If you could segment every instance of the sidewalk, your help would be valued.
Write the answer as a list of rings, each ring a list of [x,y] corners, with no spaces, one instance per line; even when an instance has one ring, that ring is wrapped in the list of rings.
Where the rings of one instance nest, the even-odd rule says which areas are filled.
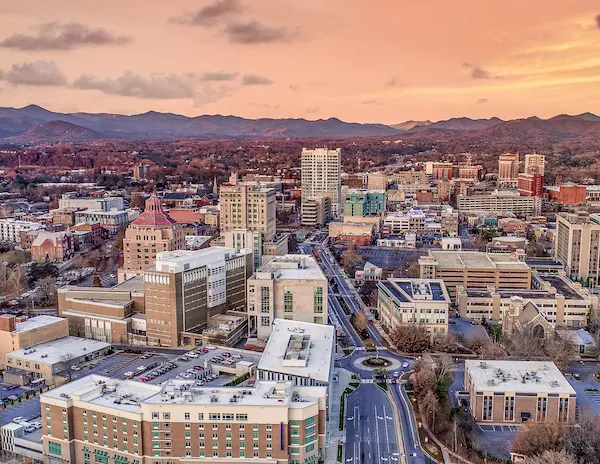
[[[336,368],[333,375],[338,377],[337,381],[333,381],[329,393],[331,397],[330,403],[329,416],[327,424],[326,443],[325,442],[326,449],[325,464],[338,464],[337,457],[338,441],[345,443],[345,430],[340,432],[339,427],[340,403],[342,392],[348,387],[351,380],[352,373],[346,369],[340,368]]]

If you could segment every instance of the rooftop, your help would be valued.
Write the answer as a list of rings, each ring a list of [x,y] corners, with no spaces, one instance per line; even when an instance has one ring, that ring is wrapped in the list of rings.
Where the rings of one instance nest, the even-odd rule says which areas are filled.
[[[136,220],[131,223],[135,226],[152,227],[174,227],[176,223],[162,208],[161,200],[154,195],[153,195],[145,202],[145,209]]]
[[[144,293],[144,283],[143,276],[139,275],[126,280],[110,288],[115,290],[126,291],[135,293],[139,292]]]
[[[329,376],[332,369],[332,354],[335,342],[334,330],[333,326],[285,320],[281,319],[275,319],[273,325],[271,334],[258,365],[258,370],[277,372],[302,377],[311,378],[321,382],[329,382]]]
[[[78,358],[83,356],[111,346],[111,344],[95,340],[68,336],[48,342],[36,345],[30,348],[17,350],[10,353],[6,356],[13,358],[24,360],[40,362],[44,364],[53,364],[64,361],[67,354],[73,358]]]
[[[429,250],[429,255],[438,262],[438,268],[489,269],[504,269],[529,270],[529,266],[524,262],[520,261],[517,256],[511,253],[489,253],[474,251],[449,251]]]
[[[535,277],[540,281],[544,282],[549,284],[557,290],[557,292],[563,295],[568,299],[580,299],[582,300],[586,298],[574,287],[576,284],[568,279],[557,274],[540,274]]]
[[[434,301],[450,303],[450,298],[447,292],[443,281],[439,279],[389,279],[378,283],[400,302]]]
[[[214,264],[222,263],[237,254],[236,250],[232,248],[222,247],[210,247],[205,249],[195,250],[184,250],[168,251],[157,253],[156,260],[155,270],[162,272],[167,272],[174,273],[192,269],[204,266],[210,266]]]
[[[266,264],[257,269],[252,278],[259,280],[264,279],[309,280],[327,280],[321,269],[315,259],[310,256],[298,254],[288,254],[281,256],[277,256]]]
[[[33,330],[49,325],[58,323],[65,320],[65,319],[59,317],[46,315],[41,315],[39,316],[32,317],[23,322],[17,323],[14,333],[21,333]]]
[[[504,361],[490,360],[483,361],[475,360],[465,360],[465,368],[468,372],[475,390],[479,392],[503,392],[507,391],[519,393],[567,393],[575,395],[575,391],[554,363],[546,361],[522,361],[508,360]]]

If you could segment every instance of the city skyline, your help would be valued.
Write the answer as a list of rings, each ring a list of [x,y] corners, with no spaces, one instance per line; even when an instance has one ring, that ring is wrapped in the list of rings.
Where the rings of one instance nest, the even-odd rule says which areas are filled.
[[[564,113],[598,112],[600,12],[594,1],[582,0],[567,2],[496,2],[483,4],[470,0],[449,4],[401,4],[389,1],[346,4],[340,2],[280,2],[275,10],[268,1],[229,0],[156,2],[105,2],[101,5],[84,5],[68,0],[61,0],[45,5],[27,1],[3,6],[0,12],[0,92],[3,106],[21,107],[32,103],[60,112],[84,111],[134,114],[152,110],[192,115],[221,113],[253,118],[303,117],[309,119],[336,117],[347,121],[395,123],[410,119],[438,120],[462,116],[480,118],[496,116],[505,119],[535,115],[545,118]]]

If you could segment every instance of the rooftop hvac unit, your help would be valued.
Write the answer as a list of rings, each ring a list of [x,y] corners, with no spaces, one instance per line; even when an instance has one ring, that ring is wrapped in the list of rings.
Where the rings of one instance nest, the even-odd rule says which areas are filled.
[[[495,384],[495,380],[493,379],[488,379],[487,384],[489,386],[494,386]]]
[[[481,361],[480,364],[480,368],[485,369],[487,368],[487,363],[485,361]]]

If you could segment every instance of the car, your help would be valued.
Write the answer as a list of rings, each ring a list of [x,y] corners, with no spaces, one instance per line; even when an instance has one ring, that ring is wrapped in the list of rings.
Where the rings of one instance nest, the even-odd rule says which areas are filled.
[[[398,378],[400,375],[401,374],[397,371],[396,370],[393,374],[394,377]]]
[[[14,418],[13,417],[12,422],[18,424],[25,421],[24,417],[18,416]]]
[[[152,355],[152,354],[145,354],[141,356],[140,359],[148,359],[153,356]]]
[[[36,428],[34,429],[40,429],[42,428],[42,424],[41,421],[36,421],[31,424]]]
[[[231,357],[231,353],[227,352],[223,352],[222,351],[221,356],[226,357]]]
[[[213,345],[207,345],[204,347],[208,350],[214,350],[217,348]]]
[[[147,367],[142,365],[140,366],[139,366],[135,369],[139,372],[144,371],[146,368]]]
[[[198,354],[194,352],[190,352],[185,355],[189,358],[198,358]]]
[[[124,374],[125,377],[132,377],[134,374],[134,372],[130,371],[126,372]]]
[[[205,348],[201,348],[199,351],[203,354],[209,353],[208,352],[209,350]]]
[[[580,379],[580,374],[576,373],[574,373],[573,376],[574,379],[579,381]]]
[[[30,433],[36,430],[35,426],[31,424],[29,424],[25,426],[25,431],[28,433]]]
[[[12,401],[17,401],[19,398],[19,396],[15,395],[9,395],[7,398]]]
[[[187,361],[188,361],[188,357],[185,355],[184,355],[180,357],[179,360],[184,362]]]
[[[204,369],[203,367],[198,365],[194,365],[193,368],[194,369],[199,371],[203,371]]]
[[[232,358],[238,359],[242,359],[242,355],[238,354],[234,354],[233,353]]]
[[[402,365],[403,368],[407,368],[409,367],[409,363],[408,362],[404,362]]]
[[[82,369],[79,366],[75,365],[73,366],[71,366],[71,370],[74,371],[79,371]]]

